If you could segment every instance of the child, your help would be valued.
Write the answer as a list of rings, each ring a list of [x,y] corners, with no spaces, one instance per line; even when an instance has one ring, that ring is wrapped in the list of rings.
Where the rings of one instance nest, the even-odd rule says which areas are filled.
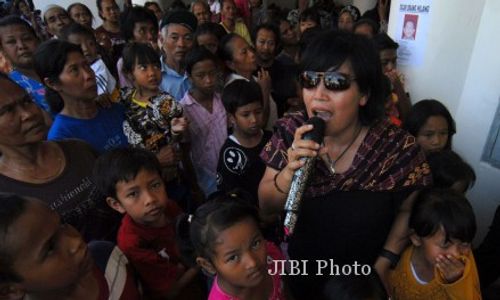
[[[143,7],[135,6],[126,10],[121,17],[121,23],[120,25],[123,36],[128,43],[134,42],[147,44],[158,52],[159,48],[157,41],[158,39],[158,22],[154,14],[149,10]],[[123,66],[123,57],[117,61],[116,67],[121,88],[134,86],[124,71]]]
[[[400,127],[401,125],[406,119],[411,108],[411,103],[408,95],[405,90],[403,74],[398,71],[397,66],[397,50],[399,45],[395,42],[385,33],[381,33],[376,35],[375,35],[373,39],[378,50],[382,69],[382,71],[389,81],[386,88],[387,92],[386,113],[393,124]]]
[[[192,249],[197,264],[202,267],[205,272],[215,277],[208,300],[277,299],[284,299],[284,289],[280,277],[280,271],[275,269],[279,264],[273,263],[273,259],[283,259],[279,249],[271,243],[265,241],[259,229],[259,219],[257,210],[233,194],[219,197],[206,203],[198,208],[195,214],[180,220],[177,225],[179,236],[184,244],[185,254],[190,254]],[[268,270],[271,271],[273,275],[269,275]]]
[[[475,261],[471,249],[471,243],[476,231],[475,217],[471,206],[467,200],[462,194],[447,189],[433,189],[420,192],[415,202],[409,219],[410,237],[412,245],[403,252],[401,259],[394,270],[389,273],[390,294],[396,299],[480,299],[481,295]]]
[[[143,281],[146,293],[153,298],[165,298],[177,295],[197,275],[197,270],[193,268],[186,271],[180,263],[178,252],[175,242],[174,220],[181,212],[180,208],[172,201],[168,199],[164,184],[161,175],[161,167],[155,156],[148,151],[139,149],[126,148],[105,153],[97,160],[94,170],[94,177],[99,190],[106,198],[108,205],[117,211],[125,215],[118,233],[117,240],[118,246],[130,260]]]
[[[403,126],[409,133],[416,137],[418,143],[427,154],[431,152],[440,151],[444,149],[451,150],[452,144],[452,137],[456,132],[455,122],[447,108],[439,101],[432,99],[418,101],[411,109],[407,119],[404,123]]]
[[[126,46],[123,52],[123,70],[135,87],[131,89],[126,88],[122,90],[121,101],[125,108],[125,121],[123,125],[123,130],[130,144],[136,147],[144,148],[156,154],[161,164],[163,177],[166,182],[169,195],[182,203],[181,207],[186,210],[190,210],[189,192],[185,186],[180,183],[181,176],[179,166],[181,155],[179,151],[179,145],[182,137],[188,126],[187,119],[183,117],[183,107],[175,101],[170,94],[160,91],[161,74],[160,70],[161,66],[159,55],[149,46],[142,43],[131,43]],[[190,176],[192,187],[197,187],[195,176],[188,156],[184,155],[183,165]]]
[[[25,198],[10,194],[0,194],[0,201],[0,271],[0,299],[108,299],[135,300],[141,298],[126,258],[120,250],[107,242],[94,242],[87,246],[79,233],[70,225],[62,224],[59,216],[38,200]]]
[[[98,95],[107,95],[111,96],[111,99],[116,101],[119,95],[115,79],[99,55],[97,49],[97,42],[94,34],[92,30],[77,23],[73,23],[62,30],[61,39],[80,46],[85,57],[95,74],[97,86]]]
[[[451,150],[444,150],[437,152],[432,152],[427,155],[427,159],[432,173],[433,181],[433,187],[440,188],[450,188],[460,193],[464,193],[475,184],[476,177],[475,173],[470,165],[461,158],[458,154]]]
[[[197,175],[198,181],[206,197],[217,190],[216,181],[217,164],[219,157],[219,152],[227,136],[227,119],[226,112],[219,93],[215,93],[218,72],[217,65],[217,57],[208,50],[203,47],[193,49],[185,58],[186,70],[193,87],[186,93],[180,102],[188,119],[192,120],[189,126],[189,131],[191,138],[191,157]]]
[[[299,23],[299,32],[300,36],[308,29],[313,28],[317,28],[315,27],[321,28],[320,18],[318,13],[316,9],[313,8],[309,8],[305,10],[300,14]]]
[[[235,80],[224,88],[222,99],[226,110],[229,116],[233,131],[220,150],[219,161],[217,166],[218,184],[219,190],[230,191],[235,188],[240,188],[246,191],[252,195],[256,206],[258,203],[257,192],[260,181],[264,173],[266,166],[259,157],[260,152],[271,136],[272,132],[263,130],[263,104],[262,93],[258,83],[252,81],[242,80]]]

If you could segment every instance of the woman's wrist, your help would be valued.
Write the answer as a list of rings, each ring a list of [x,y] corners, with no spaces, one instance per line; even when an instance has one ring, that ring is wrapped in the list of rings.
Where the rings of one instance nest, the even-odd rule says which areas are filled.
[[[279,185],[278,182],[278,177],[281,173],[281,169],[280,171],[276,173],[273,179],[274,185],[276,190],[281,193],[284,194],[288,194],[288,191],[284,191]]]

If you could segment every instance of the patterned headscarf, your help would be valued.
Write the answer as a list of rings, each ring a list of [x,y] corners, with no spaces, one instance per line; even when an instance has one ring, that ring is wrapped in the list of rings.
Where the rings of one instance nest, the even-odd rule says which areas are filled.
[[[352,17],[354,22],[356,22],[360,17],[360,12],[358,8],[356,6],[352,5],[347,5],[341,10],[339,15],[341,15],[345,12],[348,12]]]

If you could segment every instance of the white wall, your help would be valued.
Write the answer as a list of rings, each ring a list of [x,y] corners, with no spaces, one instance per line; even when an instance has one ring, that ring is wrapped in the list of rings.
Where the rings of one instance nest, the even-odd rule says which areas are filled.
[[[481,241],[489,225],[496,206],[500,204],[500,171],[480,162],[480,159],[487,136],[500,96],[500,58],[498,50],[500,46],[499,34],[500,22],[500,0],[478,0],[474,1],[462,0],[444,1],[434,0],[431,5],[429,34],[422,66],[399,67],[406,74],[410,93],[413,102],[426,98],[436,98],[446,105],[454,117],[457,124],[457,133],[454,139],[453,148],[469,162],[476,171],[477,179],[475,187],[467,193],[476,213],[479,228],[476,242]],[[394,36],[399,0],[392,2],[389,30],[389,35]]]

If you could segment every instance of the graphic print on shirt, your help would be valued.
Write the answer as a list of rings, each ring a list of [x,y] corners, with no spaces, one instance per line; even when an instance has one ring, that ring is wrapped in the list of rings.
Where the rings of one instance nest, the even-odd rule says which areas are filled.
[[[235,174],[241,175],[246,166],[248,162],[248,158],[242,150],[235,147],[228,147],[224,152],[223,156],[224,160],[224,164],[227,169],[231,172]]]

